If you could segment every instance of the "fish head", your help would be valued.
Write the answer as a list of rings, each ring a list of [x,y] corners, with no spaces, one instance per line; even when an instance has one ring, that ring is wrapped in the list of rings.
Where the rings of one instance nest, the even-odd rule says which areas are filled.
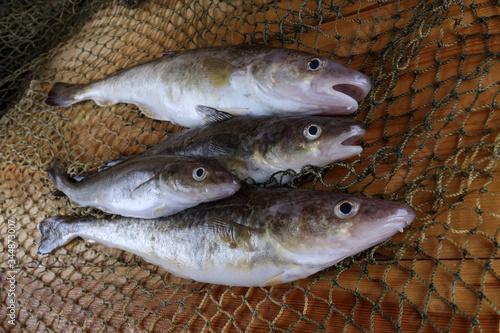
[[[312,193],[308,201],[303,203],[296,203],[291,207],[286,208],[297,216],[307,216],[302,219],[296,219],[294,225],[286,227],[276,224],[274,229],[269,229],[270,238],[274,242],[273,246],[282,256],[301,264],[317,265],[323,267],[329,267],[345,258],[367,249],[386,240],[412,223],[416,215],[414,210],[410,206],[397,202],[352,195],[336,193],[332,193],[331,198],[318,198]]]
[[[315,114],[348,114],[356,111],[359,102],[366,97],[371,89],[371,79],[366,75],[328,58],[299,51],[286,50],[286,52],[277,52],[265,54],[256,62],[251,70],[253,79],[262,93],[267,94],[269,100],[285,103],[289,109],[294,103],[300,109],[314,111]]]
[[[216,160],[192,158],[190,157],[178,156],[175,162],[170,164],[163,169],[160,175],[160,180],[165,188],[181,201],[185,200],[199,202],[211,201],[216,200],[230,196],[237,192],[241,186],[240,180]]]
[[[271,166],[275,170],[281,170],[292,169],[299,172],[303,166],[309,164],[319,166],[324,166],[333,162],[344,160],[353,156],[361,154],[363,148],[356,144],[365,134],[365,126],[360,122],[349,118],[318,116],[298,116],[282,118],[270,118],[256,134],[254,144],[254,155],[264,165]]]

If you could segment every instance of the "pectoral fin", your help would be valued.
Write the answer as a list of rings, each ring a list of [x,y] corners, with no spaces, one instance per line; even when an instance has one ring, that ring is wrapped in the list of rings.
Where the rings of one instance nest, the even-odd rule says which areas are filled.
[[[243,180],[244,179],[249,177],[248,172],[249,168],[247,163],[243,160],[237,159],[229,159],[231,158],[224,160],[224,164],[225,164],[227,169],[229,170],[239,178]]]
[[[232,222],[217,218],[211,220],[210,228],[215,235],[219,237],[222,242],[227,244],[231,248],[236,248],[247,251],[253,252],[255,250],[251,242],[251,236],[256,232],[254,229]]]
[[[115,104],[116,103],[110,100],[99,98],[93,98],[94,102],[99,106],[103,107],[108,106]]]
[[[155,177],[143,183],[138,186],[130,193],[129,197],[134,200],[139,199],[144,196],[151,192],[155,193],[158,192],[158,188],[157,183],[158,179]]]
[[[279,273],[266,281],[262,284],[261,285],[261,286],[265,286],[277,284],[282,283],[285,279],[285,273]]]
[[[211,141],[208,145],[208,150],[211,154],[213,156],[219,156],[217,157],[224,156],[234,156],[234,148],[232,149],[225,144],[215,141]]]
[[[209,80],[211,84],[218,88],[226,86],[229,82],[229,79],[234,71],[236,70],[236,67],[225,61],[221,59],[217,58],[206,58],[201,61],[201,68],[202,66],[201,75],[202,77]]]
[[[205,123],[206,124],[219,122],[227,120],[233,118],[234,116],[230,114],[211,107],[201,105],[197,105],[196,108],[197,113],[198,113]]]
[[[153,210],[153,215],[157,216],[160,213],[164,211],[165,211],[165,204],[163,204],[157,207]]]
[[[144,105],[138,105],[139,108],[143,114],[150,118],[157,119],[158,117],[157,113],[155,111],[148,107]]]

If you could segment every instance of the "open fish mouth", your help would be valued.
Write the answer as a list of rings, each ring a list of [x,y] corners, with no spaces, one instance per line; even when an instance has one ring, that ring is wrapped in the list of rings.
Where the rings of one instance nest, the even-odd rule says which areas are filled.
[[[363,149],[360,145],[355,143],[360,141],[364,135],[366,131],[362,125],[352,125],[350,130],[340,135],[335,139],[321,149],[323,155],[328,156],[334,161],[338,161],[343,159],[352,157],[356,155],[360,155]],[[332,162],[331,160],[328,162]]]
[[[351,146],[362,139],[366,131],[363,127],[359,125],[360,126],[352,126],[350,131],[349,132],[345,134],[340,138],[342,147],[343,146]]]
[[[371,89],[371,79],[364,75],[348,78],[344,78],[336,80],[332,82],[330,81],[328,85],[320,83],[312,83],[317,97],[322,96],[326,104],[327,102],[330,109],[322,114],[329,114],[333,111],[339,114],[348,114],[353,112],[358,109],[358,103],[364,99],[367,96]],[[314,103],[318,103],[317,98]]]
[[[341,93],[353,99],[358,103],[366,97],[372,88],[371,79],[367,76],[363,74],[356,74],[347,79],[342,80],[333,84],[332,89],[336,92]]]
[[[348,137],[345,140],[341,141],[341,145],[346,146],[350,146],[362,139],[365,133],[365,131],[364,129],[360,129],[354,133],[350,133]]]
[[[370,87],[363,84],[347,84],[343,83],[341,84],[337,84],[332,86],[332,89],[337,92],[339,92],[350,97],[359,103],[361,100],[365,98],[370,90]]]

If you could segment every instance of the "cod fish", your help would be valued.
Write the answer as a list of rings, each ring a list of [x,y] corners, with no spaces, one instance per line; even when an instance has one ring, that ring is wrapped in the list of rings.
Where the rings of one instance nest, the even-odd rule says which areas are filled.
[[[101,169],[109,169],[121,162],[140,157],[162,154],[173,154],[187,156],[200,156],[217,159],[241,179],[251,178],[258,182],[265,182],[275,173],[282,170],[292,169],[296,172],[300,172],[303,166],[308,164],[322,166],[360,154],[363,150],[359,145],[352,145],[364,135],[365,129],[362,123],[352,119],[338,117],[306,116],[292,116],[284,117],[270,116],[250,117],[229,117],[229,119],[211,123],[203,127],[184,130],[170,136],[160,143],[137,155],[120,160],[111,161]],[[291,177],[285,175],[281,180],[282,184],[289,181]]]
[[[66,106],[85,100],[94,100],[100,107],[120,103],[131,103],[137,105],[145,115],[155,119],[169,121],[187,127],[197,127],[203,125],[203,119],[200,115],[200,108],[209,108],[234,115],[246,115],[321,114],[325,115],[353,113],[358,107],[358,103],[367,95],[371,88],[370,77],[325,57],[296,50],[258,46],[241,46],[228,46],[169,52],[154,60],[126,69],[115,74],[89,84],[81,84],[55,83],[47,95],[46,104],[53,106]]]
[[[150,156],[123,163],[110,170],[97,173],[79,182],[71,179],[56,160],[53,165],[47,172],[50,179],[57,189],[69,197],[72,202],[80,206],[92,206],[112,214],[149,219],[169,215],[199,204],[203,202],[217,200],[234,194],[240,187],[240,180],[216,161],[203,160],[181,156],[163,156]]]
[[[121,249],[139,255],[146,260],[161,267],[177,276],[207,283],[237,286],[263,286],[287,282],[307,277],[348,257],[386,240],[410,224],[415,216],[415,211],[405,204],[353,195],[321,191],[280,189],[254,189],[238,191],[234,196],[210,203],[206,203],[171,216],[150,220],[119,217],[112,219],[101,218],[60,216],[45,219],[38,226],[41,235],[38,252],[42,254],[50,252],[77,237],[93,240],[110,247]]]

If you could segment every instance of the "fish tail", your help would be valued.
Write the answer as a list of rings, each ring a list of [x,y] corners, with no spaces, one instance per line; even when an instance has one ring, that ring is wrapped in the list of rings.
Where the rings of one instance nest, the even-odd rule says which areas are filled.
[[[59,192],[55,193],[60,196],[60,192],[65,193],[66,190],[72,186],[73,180],[62,167],[57,159],[55,159],[51,167],[46,171],[49,178]]]
[[[67,243],[78,236],[71,232],[67,229],[68,224],[78,219],[78,218],[70,216],[56,216],[54,217],[50,217],[45,219],[41,222],[37,226],[41,236],[39,242],[38,253],[42,254],[49,253],[53,250]]]
[[[82,88],[87,85],[83,84],[72,84],[60,82],[56,82],[48,93],[48,95],[45,101],[46,105],[58,107],[68,106],[75,103],[80,101],[75,96]]]

